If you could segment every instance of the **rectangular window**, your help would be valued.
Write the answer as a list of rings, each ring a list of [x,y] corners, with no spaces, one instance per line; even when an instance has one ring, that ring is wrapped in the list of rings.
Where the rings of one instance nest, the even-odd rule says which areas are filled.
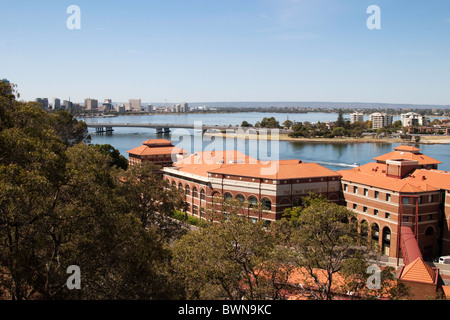
[[[379,211],[375,209],[374,211],[374,215],[377,216],[378,216],[378,213]]]
[[[368,196],[368,189],[364,189],[364,196]]]
[[[385,212],[387,213],[385,213],[385,218],[388,219],[390,219],[390,213]]]
[[[355,186],[354,188],[354,192],[356,195],[358,191],[358,187]]]
[[[356,210],[357,208],[357,204],[353,204],[353,209]]]
[[[391,199],[391,194],[386,194],[386,201],[390,201]]]
[[[406,197],[403,197],[402,200],[402,204],[409,204],[410,202],[410,198]]]
[[[377,191],[375,191],[375,198],[378,199],[379,197],[379,192]]]
[[[403,222],[408,222],[409,221],[408,217],[403,217]]]
[[[348,185],[346,184],[344,184],[344,191],[347,191],[348,189]]]
[[[366,208],[368,207],[363,207],[363,212],[365,212],[366,213],[368,209]]]

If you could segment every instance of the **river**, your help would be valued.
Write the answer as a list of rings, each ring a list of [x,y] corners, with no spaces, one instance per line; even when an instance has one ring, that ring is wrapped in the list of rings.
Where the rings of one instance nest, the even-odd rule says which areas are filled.
[[[208,136],[201,138],[200,133],[193,130],[174,130],[171,134],[157,135],[154,129],[136,128],[114,128],[114,133],[110,135],[106,134],[97,134],[90,129],[93,144],[109,144],[119,150],[122,155],[129,157],[126,151],[141,145],[144,140],[156,138],[165,138],[173,141],[173,144],[190,152],[209,150],[214,147],[218,150],[234,148],[251,156],[255,156],[262,160],[278,159],[282,160],[289,159],[297,159],[307,162],[316,162],[335,171],[353,167],[355,163],[360,164],[371,162],[374,157],[393,151],[394,147],[400,145],[393,143],[338,143],[304,142],[281,141],[266,145],[262,141],[246,140],[244,144],[236,139],[219,141],[215,138]],[[214,114],[185,114],[120,116],[112,118],[91,118],[81,119],[89,123],[171,123],[178,124],[193,123],[199,121],[206,125],[239,125],[245,120],[252,124],[260,121],[265,117],[273,116],[281,123],[287,119],[300,122],[336,121],[338,114],[328,113],[282,113],[256,113]],[[450,171],[450,144],[422,144],[418,146],[424,154],[443,162],[438,168],[442,170]],[[394,117],[395,122],[400,117]]]

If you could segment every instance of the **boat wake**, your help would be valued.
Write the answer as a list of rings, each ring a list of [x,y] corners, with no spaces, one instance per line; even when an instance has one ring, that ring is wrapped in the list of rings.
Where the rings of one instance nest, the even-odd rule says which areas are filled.
[[[352,164],[342,163],[338,163],[322,161],[311,161],[322,165],[329,166],[335,166],[346,167],[355,168],[359,166],[360,165],[356,163]]]

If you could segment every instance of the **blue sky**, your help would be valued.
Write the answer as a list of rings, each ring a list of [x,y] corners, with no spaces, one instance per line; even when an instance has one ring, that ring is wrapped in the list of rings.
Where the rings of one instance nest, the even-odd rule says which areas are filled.
[[[28,0],[0,1],[0,76],[18,84],[22,100],[33,100],[37,97],[57,97],[82,102],[85,98],[112,99],[117,102],[135,98],[150,102],[283,101],[371,102],[450,105],[450,0],[370,0],[152,0],[77,0]],[[81,8],[81,30],[70,30],[66,27],[67,7],[73,4]],[[369,5],[378,5],[381,10],[381,30],[369,30],[365,24],[369,16],[366,12]]]

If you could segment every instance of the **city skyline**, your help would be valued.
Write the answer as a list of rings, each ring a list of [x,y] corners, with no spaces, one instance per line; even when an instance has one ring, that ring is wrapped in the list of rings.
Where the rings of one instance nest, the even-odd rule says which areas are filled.
[[[450,105],[450,94],[447,89],[450,66],[450,2],[435,0],[424,3],[401,1],[359,1],[263,0],[247,2],[238,1],[216,2],[196,0],[188,2],[178,1],[135,1],[132,5],[124,1],[109,2],[103,1],[49,2],[18,1],[0,3],[0,25],[4,32],[0,39],[0,76],[17,84],[21,99],[30,101],[42,97],[83,102],[86,97],[108,98],[114,101],[128,101],[130,97],[138,97],[144,101],[230,102],[249,101],[313,101],[443,105]],[[81,9],[81,26],[79,30],[69,30],[66,24],[71,15],[67,13],[68,6],[75,4]],[[366,24],[371,15],[366,12],[370,5],[379,5],[381,13],[381,30],[370,30]]]

